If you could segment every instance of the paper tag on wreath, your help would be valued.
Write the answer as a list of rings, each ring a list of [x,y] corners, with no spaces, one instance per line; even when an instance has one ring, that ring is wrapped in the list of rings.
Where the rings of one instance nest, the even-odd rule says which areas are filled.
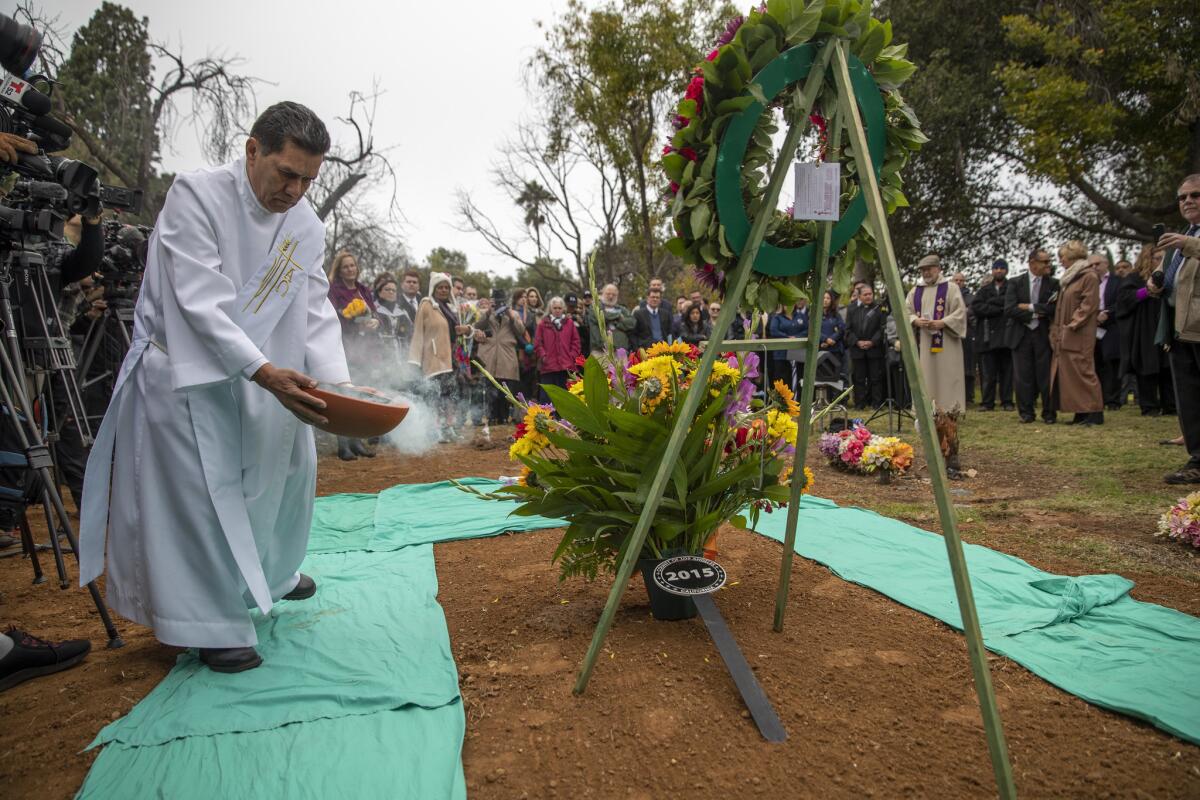
[[[840,162],[828,162],[816,164],[797,162],[795,166],[795,200],[793,208],[793,220],[837,221],[840,217]]]

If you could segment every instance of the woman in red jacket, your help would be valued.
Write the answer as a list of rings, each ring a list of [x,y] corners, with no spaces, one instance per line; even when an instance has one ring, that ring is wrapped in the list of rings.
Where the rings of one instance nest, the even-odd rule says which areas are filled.
[[[535,350],[540,366],[541,384],[547,384],[565,388],[568,372],[576,368],[576,359],[581,353],[581,345],[577,329],[572,320],[567,316],[564,302],[561,297],[553,297],[548,304],[548,313],[538,322],[535,335]],[[550,402],[543,389],[538,389],[542,402]]]

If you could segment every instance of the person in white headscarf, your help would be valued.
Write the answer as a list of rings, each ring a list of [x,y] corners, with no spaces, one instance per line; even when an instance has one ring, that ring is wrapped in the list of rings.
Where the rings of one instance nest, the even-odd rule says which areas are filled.
[[[430,295],[422,300],[414,323],[412,340],[409,352],[409,362],[420,368],[422,374],[436,385],[441,426],[440,442],[445,443],[459,439],[455,426],[457,379],[454,367],[454,355],[457,336],[472,333],[472,327],[461,323],[456,304],[451,300],[452,282],[448,273],[432,272],[430,278]]]

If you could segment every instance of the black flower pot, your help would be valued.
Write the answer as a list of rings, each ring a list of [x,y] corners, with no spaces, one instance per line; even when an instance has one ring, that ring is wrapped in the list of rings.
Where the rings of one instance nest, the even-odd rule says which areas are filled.
[[[659,587],[654,581],[652,576],[655,569],[664,559],[639,559],[638,563],[649,597],[652,615],[654,619],[661,621],[673,621],[690,619],[696,616],[698,611],[692,598],[671,593]]]

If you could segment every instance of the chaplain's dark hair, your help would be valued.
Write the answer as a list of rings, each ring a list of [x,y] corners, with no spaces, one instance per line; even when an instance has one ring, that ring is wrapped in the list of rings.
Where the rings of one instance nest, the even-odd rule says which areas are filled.
[[[282,150],[288,141],[310,154],[324,155],[330,148],[331,142],[326,126],[313,111],[299,103],[284,101],[271,106],[258,116],[249,133],[262,146],[262,155],[269,155]]]

